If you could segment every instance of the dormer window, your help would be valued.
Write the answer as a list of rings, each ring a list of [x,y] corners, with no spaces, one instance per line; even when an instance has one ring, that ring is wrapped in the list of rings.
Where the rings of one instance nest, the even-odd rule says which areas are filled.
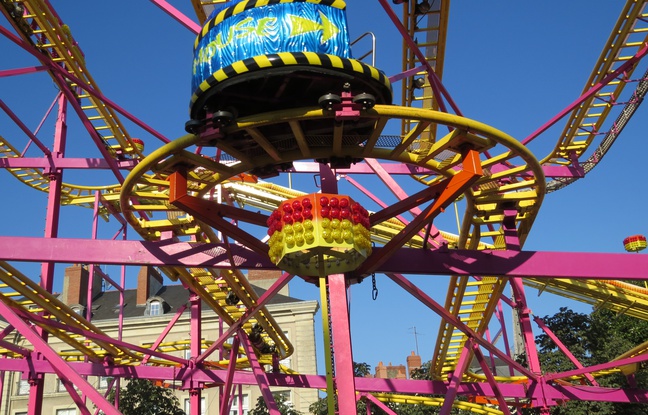
[[[74,304],[69,307],[77,314],[83,316],[85,315],[85,308],[83,305],[79,304]]]
[[[162,313],[162,309],[161,302],[158,300],[154,300],[149,302],[149,315],[154,316],[161,315]]]
[[[163,299],[159,297],[155,296],[148,299],[146,303],[146,307],[144,315],[149,316],[158,316],[163,314],[167,311],[169,307]]]

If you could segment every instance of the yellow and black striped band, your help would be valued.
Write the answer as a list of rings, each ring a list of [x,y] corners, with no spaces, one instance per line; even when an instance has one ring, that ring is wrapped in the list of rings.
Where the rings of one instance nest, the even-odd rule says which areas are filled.
[[[219,83],[242,74],[270,68],[276,68],[290,66],[301,65],[331,69],[336,69],[346,73],[354,73],[360,75],[365,79],[372,79],[391,91],[391,83],[384,73],[373,67],[354,59],[341,58],[337,56],[312,52],[283,52],[275,54],[261,55],[235,62],[231,65],[217,71],[199,85],[192,97],[190,107],[194,105],[204,93]]]

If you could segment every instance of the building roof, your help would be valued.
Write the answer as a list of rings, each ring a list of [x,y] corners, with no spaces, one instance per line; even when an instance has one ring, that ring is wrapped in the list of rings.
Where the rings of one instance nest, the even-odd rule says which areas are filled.
[[[92,316],[93,321],[113,319],[117,318],[119,314],[119,292],[115,290],[101,292],[93,301],[92,306],[93,311]],[[164,285],[153,297],[158,297],[165,301],[165,314],[173,313],[189,301],[189,291],[181,285]],[[126,318],[144,316],[145,305],[137,305],[136,295],[137,289],[128,289],[124,291],[124,307],[123,316]],[[302,302],[303,300],[280,294],[276,294],[268,303],[269,305],[278,304],[284,304]],[[252,284],[252,286],[255,292],[259,297],[267,291]],[[202,302],[203,311],[209,309],[205,302]]]

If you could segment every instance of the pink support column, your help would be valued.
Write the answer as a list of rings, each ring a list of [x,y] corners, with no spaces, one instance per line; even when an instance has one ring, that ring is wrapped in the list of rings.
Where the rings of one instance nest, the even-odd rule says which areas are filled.
[[[489,353],[489,358],[491,365],[492,371],[496,371],[496,364],[494,355],[491,353]],[[490,334],[490,329],[487,328],[485,333],[487,341],[494,344]],[[499,333],[498,332],[495,336],[495,340],[498,337]]]
[[[353,364],[352,344],[351,344],[346,281],[343,274],[328,275],[330,310],[332,324],[333,344],[335,368],[335,377],[338,400],[339,413],[347,415],[356,415],[356,394]]]
[[[378,161],[374,159],[365,159],[365,161],[380,179],[399,200],[407,199],[408,195]],[[438,229],[433,225],[431,225],[431,237],[435,242],[436,246],[440,246],[447,242]],[[414,217],[423,213],[419,207],[415,207],[409,210]]]
[[[450,381],[448,386],[448,390],[445,396],[444,402],[439,412],[439,415],[449,415],[458,391],[458,387],[460,386],[463,375],[467,368],[473,355],[472,352],[473,338],[469,338],[465,343],[458,362],[453,373],[450,377]]]
[[[337,390],[338,404],[338,410],[340,414],[351,415],[357,415],[356,404],[355,387],[351,346],[346,285],[344,274],[335,274],[327,276],[329,291],[328,296],[330,307],[330,317],[332,325],[332,345],[335,368],[335,386]],[[337,181],[334,172],[326,165],[320,163],[321,190],[326,193],[338,193]],[[329,395],[329,404],[333,401]],[[333,409],[329,408],[329,414]]]
[[[282,275],[257,301],[255,306],[247,309],[239,319],[230,325],[228,329],[224,333],[220,334],[218,339],[204,352],[196,358],[196,363],[200,363],[216,350],[221,348],[225,341],[229,338],[261,308],[265,306],[293,277],[293,275],[286,273],[282,273]]]
[[[319,167],[321,184],[321,188],[322,192],[327,193],[338,193],[338,188],[337,179],[335,174],[328,165],[321,163],[320,162]]]
[[[0,371],[0,402],[3,402],[5,393],[5,371]]]
[[[86,308],[85,317],[88,321],[92,321],[93,285],[94,287],[95,270],[96,266],[95,263],[90,263],[88,271],[89,277],[88,275],[86,302]],[[99,211],[101,196],[99,191],[95,191],[95,196],[93,208],[93,221],[92,226],[91,239],[96,240],[97,238]],[[73,385],[64,384],[68,392],[76,402],[77,397]],[[85,393],[80,398],[80,402],[85,406],[86,398]],[[83,414],[85,415],[85,411],[81,404],[77,402],[77,405]],[[83,360],[88,361],[88,357],[86,355]],[[87,379],[86,375],[83,379]]]
[[[393,410],[370,394],[368,393],[363,394],[367,401],[367,414],[369,415],[371,414],[370,409],[371,403],[375,404],[375,405],[383,410],[386,414],[391,415],[398,415]]]
[[[522,280],[519,278],[511,278],[510,281],[514,294],[516,306],[518,310],[519,322],[521,329],[526,352],[529,369],[534,373],[538,375],[542,373],[537,352],[535,345],[535,340],[532,328],[530,322],[530,311],[527,305]]]
[[[539,327],[547,334],[556,345],[575,366],[580,369],[584,367],[572,353],[568,349],[562,342],[549,328],[540,318],[536,316],[534,320]],[[599,386],[599,385],[594,378],[590,373],[585,373],[584,375],[593,386]]]
[[[268,379],[265,372],[258,361],[254,350],[249,340],[247,334],[242,330],[238,330],[238,336],[247,356],[255,378],[268,409],[270,415],[281,415],[278,409],[278,407],[270,390]]]
[[[86,319],[90,322],[92,319],[93,288],[94,283],[95,273],[95,269],[96,265],[92,262],[89,267],[88,287],[86,301]],[[91,239],[96,240],[97,238],[98,228],[99,208],[101,204],[100,200],[101,196],[99,191],[95,191],[95,196],[93,212],[93,221],[92,226]]]
[[[504,344],[506,354],[511,357],[511,352],[508,338],[507,329],[503,313],[501,300],[498,304],[495,314],[501,326],[502,332],[502,340]],[[509,367],[509,372],[510,376],[514,376],[514,371],[512,367]]]
[[[500,410],[506,415],[511,415],[508,405],[501,391],[498,386],[498,384],[493,375],[484,358],[483,354],[477,345],[473,345],[473,350],[478,361],[486,377],[494,392],[500,406]]]
[[[504,209],[504,219],[502,225],[504,233],[505,244],[507,249],[514,250],[521,250],[521,245],[517,231],[516,223],[517,211],[516,209]]]
[[[121,267],[120,283],[119,296],[119,307],[118,330],[118,340],[121,341],[123,337],[123,328],[124,318],[123,313],[125,305],[124,291],[123,287],[127,286],[126,285],[126,268],[123,264]],[[120,391],[121,385],[121,379],[116,377],[116,381],[114,385],[115,389],[114,402],[115,407],[119,408]],[[122,237],[123,241],[127,240],[127,225],[122,228],[123,232]]]
[[[232,402],[232,394],[234,385],[232,383],[237,362],[240,340],[238,336],[235,336],[230,351],[229,362],[225,384],[223,388],[223,393],[221,394],[220,405],[220,415],[228,415],[230,411]]]
[[[44,169],[44,173],[49,175],[50,180],[47,207],[47,213],[45,221],[45,238],[56,238],[58,235],[62,178],[63,171],[59,169]],[[55,127],[54,143],[53,150],[50,156],[54,158],[60,158],[64,157],[67,128],[67,99],[61,94],[58,100],[58,114]],[[30,380],[29,411],[29,415],[39,415],[42,411],[43,387],[43,378],[42,375]],[[53,292],[53,283],[55,264],[54,262],[46,262],[41,265],[41,278],[40,285],[49,292]],[[44,341],[47,341],[47,332],[41,329],[37,329],[37,331]],[[36,354],[36,359],[39,359],[39,354]]]
[[[55,350],[35,331],[6,304],[0,302],[0,313],[6,321],[13,325],[34,347],[51,365],[57,375],[61,378],[70,381],[84,393],[88,395],[93,402],[107,415],[122,415],[111,404],[106,401],[104,397],[66,362],[61,358]],[[36,408],[29,406],[29,413],[39,415],[42,411],[41,402],[36,402],[37,406]]]
[[[192,293],[190,295],[191,319],[190,327],[191,333],[191,366],[195,367],[195,357],[199,356],[201,352],[202,339],[201,322],[201,299],[196,294]],[[201,415],[201,388],[192,381],[191,380],[190,389],[190,415]]]
[[[165,328],[153,344],[150,349],[155,351],[171,330],[187,308],[186,304],[180,307],[174,316],[169,322]],[[146,364],[152,355],[146,355],[142,360],[142,364]]]
[[[530,311],[527,305],[522,279],[517,277],[509,278],[514,295],[514,299],[518,313],[518,317],[526,353],[527,363],[530,370],[537,375],[541,375],[542,373],[530,319]],[[540,408],[541,415],[549,415],[549,409],[545,400],[541,399],[537,403]],[[541,386],[544,380],[541,377]]]

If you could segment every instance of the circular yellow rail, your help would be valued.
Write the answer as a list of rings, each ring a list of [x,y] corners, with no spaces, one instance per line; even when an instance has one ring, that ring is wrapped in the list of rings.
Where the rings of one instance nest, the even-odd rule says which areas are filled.
[[[462,232],[457,246],[476,249],[483,237],[493,237],[493,248],[505,248],[502,225],[505,209],[517,211],[515,221],[521,241],[525,238],[538,211],[544,192],[544,177],[540,166],[529,150],[507,134],[485,124],[459,116],[425,109],[378,105],[360,114],[359,122],[373,127],[362,137],[353,137],[352,145],[346,144],[344,125],[332,112],[316,108],[309,108],[271,112],[238,119],[209,141],[231,156],[224,161],[198,155],[188,149],[205,143],[206,139],[197,135],[185,135],[154,151],[137,165],[126,178],[121,190],[120,205],[125,218],[147,240],[158,240],[164,231],[171,231],[178,236],[193,234],[201,241],[215,242],[214,230],[168,204],[168,184],[163,181],[180,166],[187,170],[188,192],[197,197],[207,197],[216,186],[260,167],[284,165],[298,160],[327,159],[377,159],[417,166],[428,171],[426,184],[433,185],[456,174],[460,169],[462,149],[469,147],[481,153],[481,163],[486,173],[465,196],[468,203]],[[411,148],[419,131],[432,124],[447,126],[450,132],[427,148],[427,153],[423,157]],[[385,145],[382,137],[390,120],[405,120],[420,126],[397,142]],[[249,298],[250,289],[246,280],[229,275],[222,279],[240,298]],[[228,137],[242,137],[256,145],[253,158],[237,149],[238,142]],[[185,272],[177,275],[200,292],[200,279]],[[484,291],[499,292],[491,286],[502,287],[501,278],[485,279]],[[263,323],[275,344],[281,342],[280,330],[271,330],[272,322]],[[304,132],[317,122],[319,142]],[[288,131],[291,142],[286,143],[286,134],[281,135],[281,143],[275,136],[276,131]],[[173,220],[154,218],[161,210],[173,216]],[[153,192],[150,185],[143,185],[154,176],[157,187]],[[321,145],[322,130],[328,130],[330,134],[324,137],[326,145]],[[481,325],[485,324],[491,316],[482,312]],[[227,310],[214,304],[214,309],[227,315]],[[493,303],[496,296],[488,296],[488,302]],[[140,217],[140,213],[152,214],[147,218]]]

